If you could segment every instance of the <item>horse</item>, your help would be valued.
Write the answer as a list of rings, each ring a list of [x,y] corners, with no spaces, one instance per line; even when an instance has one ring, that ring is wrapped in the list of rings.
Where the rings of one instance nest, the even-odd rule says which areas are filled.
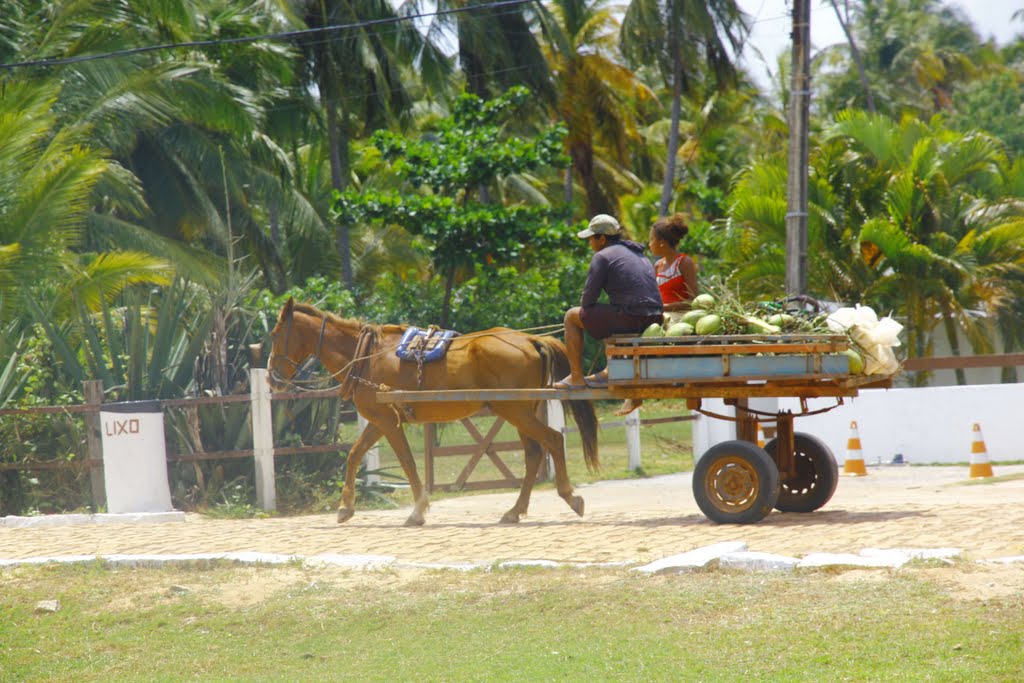
[[[351,399],[367,424],[349,451],[344,487],[337,513],[338,524],[348,521],[355,512],[355,477],[364,454],[384,435],[392,447],[409,482],[415,504],[405,526],[423,526],[429,502],[403,429],[404,422],[429,423],[455,421],[475,414],[486,405],[516,428],[525,450],[525,472],[520,493],[514,505],[500,518],[500,523],[517,523],[527,512],[530,496],[545,450],[553,458],[557,493],[579,517],[584,514],[584,500],[575,495],[567,473],[562,435],[536,417],[537,400],[421,402],[412,407],[376,402],[376,392],[390,389],[433,390],[540,388],[569,372],[565,345],[553,337],[532,335],[505,328],[494,328],[454,337],[445,356],[425,364],[401,359],[394,353],[408,325],[372,325],[333,314],[290,299],[283,306],[271,335],[271,351],[268,361],[268,374],[273,391],[287,387],[301,365],[310,358],[317,358],[334,379],[341,382],[340,393],[345,400]],[[591,472],[600,468],[597,447],[597,418],[592,402],[584,400],[565,400],[581,433],[585,463]]]

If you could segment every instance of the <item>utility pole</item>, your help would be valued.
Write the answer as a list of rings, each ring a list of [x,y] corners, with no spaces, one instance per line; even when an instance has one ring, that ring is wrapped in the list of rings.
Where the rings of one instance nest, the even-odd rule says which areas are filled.
[[[793,0],[792,59],[792,83],[790,96],[789,123],[789,143],[786,230],[786,291],[788,296],[805,295],[807,288],[807,256],[809,132],[810,70],[810,0]]]

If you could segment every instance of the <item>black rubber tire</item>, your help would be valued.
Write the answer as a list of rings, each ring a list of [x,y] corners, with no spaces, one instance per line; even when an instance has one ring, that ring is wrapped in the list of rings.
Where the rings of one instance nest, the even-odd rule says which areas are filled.
[[[783,512],[807,513],[819,509],[829,501],[835,492],[839,479],[838,466],[832,452],[826,444],[816,437],[805,433],[795,432],[794,437],[794,454],[797,476],[793,479],[782,481],[781,488],[775,508]],[[765,444],[764,449],[772,459],[776,460],[776,439],[772,440]]]
[[[732,440],[717,444],[706,451],[695,465],[692,486],[695,500],[705,516],[713,522],[727,524],[746,524],[758,522],[768,515],[775,506],[780,490],[779,474],[777,466],[763,449],[750,442],[739,440]]]

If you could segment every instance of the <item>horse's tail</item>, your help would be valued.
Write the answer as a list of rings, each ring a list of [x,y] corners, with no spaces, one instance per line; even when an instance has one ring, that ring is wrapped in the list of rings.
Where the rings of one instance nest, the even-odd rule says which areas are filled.
[[[598,422],[593,402],[588,400],[562,400],[563,405],[567,404],[580,433],[586,465],[589,471],[594,472],[600,470],[597,433],[598,429]],[[544,371],[542,380],[545,386],[569,374],[570,370],[566,347],[561,341],[549,336],[535,336],[531,339],[544,361]]]

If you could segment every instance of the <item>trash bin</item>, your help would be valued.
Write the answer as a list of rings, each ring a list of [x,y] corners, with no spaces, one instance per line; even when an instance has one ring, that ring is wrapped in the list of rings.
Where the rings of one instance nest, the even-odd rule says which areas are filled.
[[[104,477],[108,513],[168,512],[173,510],[169,490],[162,409],[159,401],[137,401],[101,405],[100,414],[101,436],[103,455]]]

